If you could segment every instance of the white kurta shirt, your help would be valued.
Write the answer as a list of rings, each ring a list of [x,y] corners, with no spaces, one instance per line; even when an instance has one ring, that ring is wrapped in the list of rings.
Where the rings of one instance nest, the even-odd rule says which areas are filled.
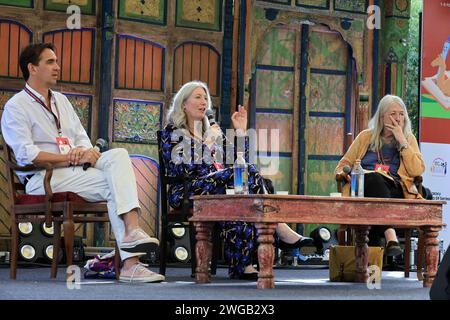
[[[18,165],[24,165],[31,164],[41,151],[60,154],[55,138],[59,136],[54,116],[38,102],[23,90],[11,98],[5,105],[1,121],[1,127],[3,136],[5,141],[12,149],[16,158]],[[72,147],[82,146],[88,148],[92,148],[92,144],[77,115],[67,97],[58,92],[51,91],[52,95],[51,104],[51,108],[55,115],[59,114],[61,127],[63,136],[68,138]],[[44,102],[46,101],[44,97],[26,84],[27,88]],[[17,172],[19,177],[23,182],[23,177],[35,172],[29,172],[25,173]]]

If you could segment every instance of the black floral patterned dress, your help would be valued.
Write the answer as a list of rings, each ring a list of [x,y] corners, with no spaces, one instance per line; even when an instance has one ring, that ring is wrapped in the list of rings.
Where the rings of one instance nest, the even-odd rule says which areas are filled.
[[[223,169],[218,170],[212,162],[213,153],[204,143],[196,142],[180,130],[169,123],[161,133],[161,150],[168,175],[174,177],[184,176],[188,183],[188,193],[189,197],[194,195],[225,194],[227,188],[232,188],[234,183],[233,168],[231,164],[223,164]],[[219,223],[221,230],[221,235],[224,239],[225,255],[229,262],[229,278],[238,278],[243,272],[245,267],[255,262],[257,243],[257,231],[253,223],[225,221]],[[248,185],[250,194],[266,193],[263,179],[253,164],[248,165]],[[184,191],[184,185],[180,183],[170,185],[168,195],[170,207],[181,208]],[[245,149],[246,159],[248,159],[248,138],[245,137]],[[224,148],[215,145],[225,155]],[[226,146],[227,140],[223,135],[223,145]],[[182,147],[184,138],[184,148]]]

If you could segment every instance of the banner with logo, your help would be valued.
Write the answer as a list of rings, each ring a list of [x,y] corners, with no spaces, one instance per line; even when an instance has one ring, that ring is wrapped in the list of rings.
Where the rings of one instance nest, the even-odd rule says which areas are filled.
[[[450,177],[448,165],[450,161],[450,53],[450,0],[442,1],[432,0],[434,1],[423,1],[422,59],[421,64],[420,126],[420,144],[426,167],[424,175],[424,185],[432,190],[434,200],[446,200],[449,204],[444,206],[444,222],[450,227]],[[444,249],[450,244],[450,230],[444,230],[440,232],[439,238],[444,240]]]

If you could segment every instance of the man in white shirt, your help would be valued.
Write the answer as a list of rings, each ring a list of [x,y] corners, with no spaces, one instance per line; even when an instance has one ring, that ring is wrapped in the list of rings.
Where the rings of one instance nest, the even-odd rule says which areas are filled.
[[[152,248],[160,244],[156,238],[149,237],[138,225],[138,213],[140,209],[134,172],[127,151],[120,148],[101,153],[94,149],[69,100],[62,94],[49,89],[56,84],[60,69],[53,45],[40,43],[31,45],[24,49],[20,56],[20,66],[26,83],[25,88],[14,96],[6,103],[1,121],[1,127],[4,140],[12,149],[19,165],[50,163],[55,167],[51,182],[52,192],[74,192],[90,202],[107,201],[111,225],[120,250],[120,254],[124,263],[119,280],[130,282],[159,282],[164,280],[164,276],[153,272],[139,262],[139,257]],[[45,194],[43,183],[44,171],[26,172],[26,174],[18,172],[19,179],[24,183],[28,194]],[[83,164],[90,164],[90,168],[83,170]]]

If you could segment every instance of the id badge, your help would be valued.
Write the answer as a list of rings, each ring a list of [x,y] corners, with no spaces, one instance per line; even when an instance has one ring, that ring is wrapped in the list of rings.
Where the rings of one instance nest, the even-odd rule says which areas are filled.
[[[60,153],[64,155],[69,153],[70,149],[71,151],[71,146],[69,142],[69,139],[65,137],[57,137],[56,140],[56,142],[60,151]]]
[[[389,165],[377,164],[375,166],[375,171],[383,171],[387,173],[388,172],[389,172],[390,165],[389,167]]]

